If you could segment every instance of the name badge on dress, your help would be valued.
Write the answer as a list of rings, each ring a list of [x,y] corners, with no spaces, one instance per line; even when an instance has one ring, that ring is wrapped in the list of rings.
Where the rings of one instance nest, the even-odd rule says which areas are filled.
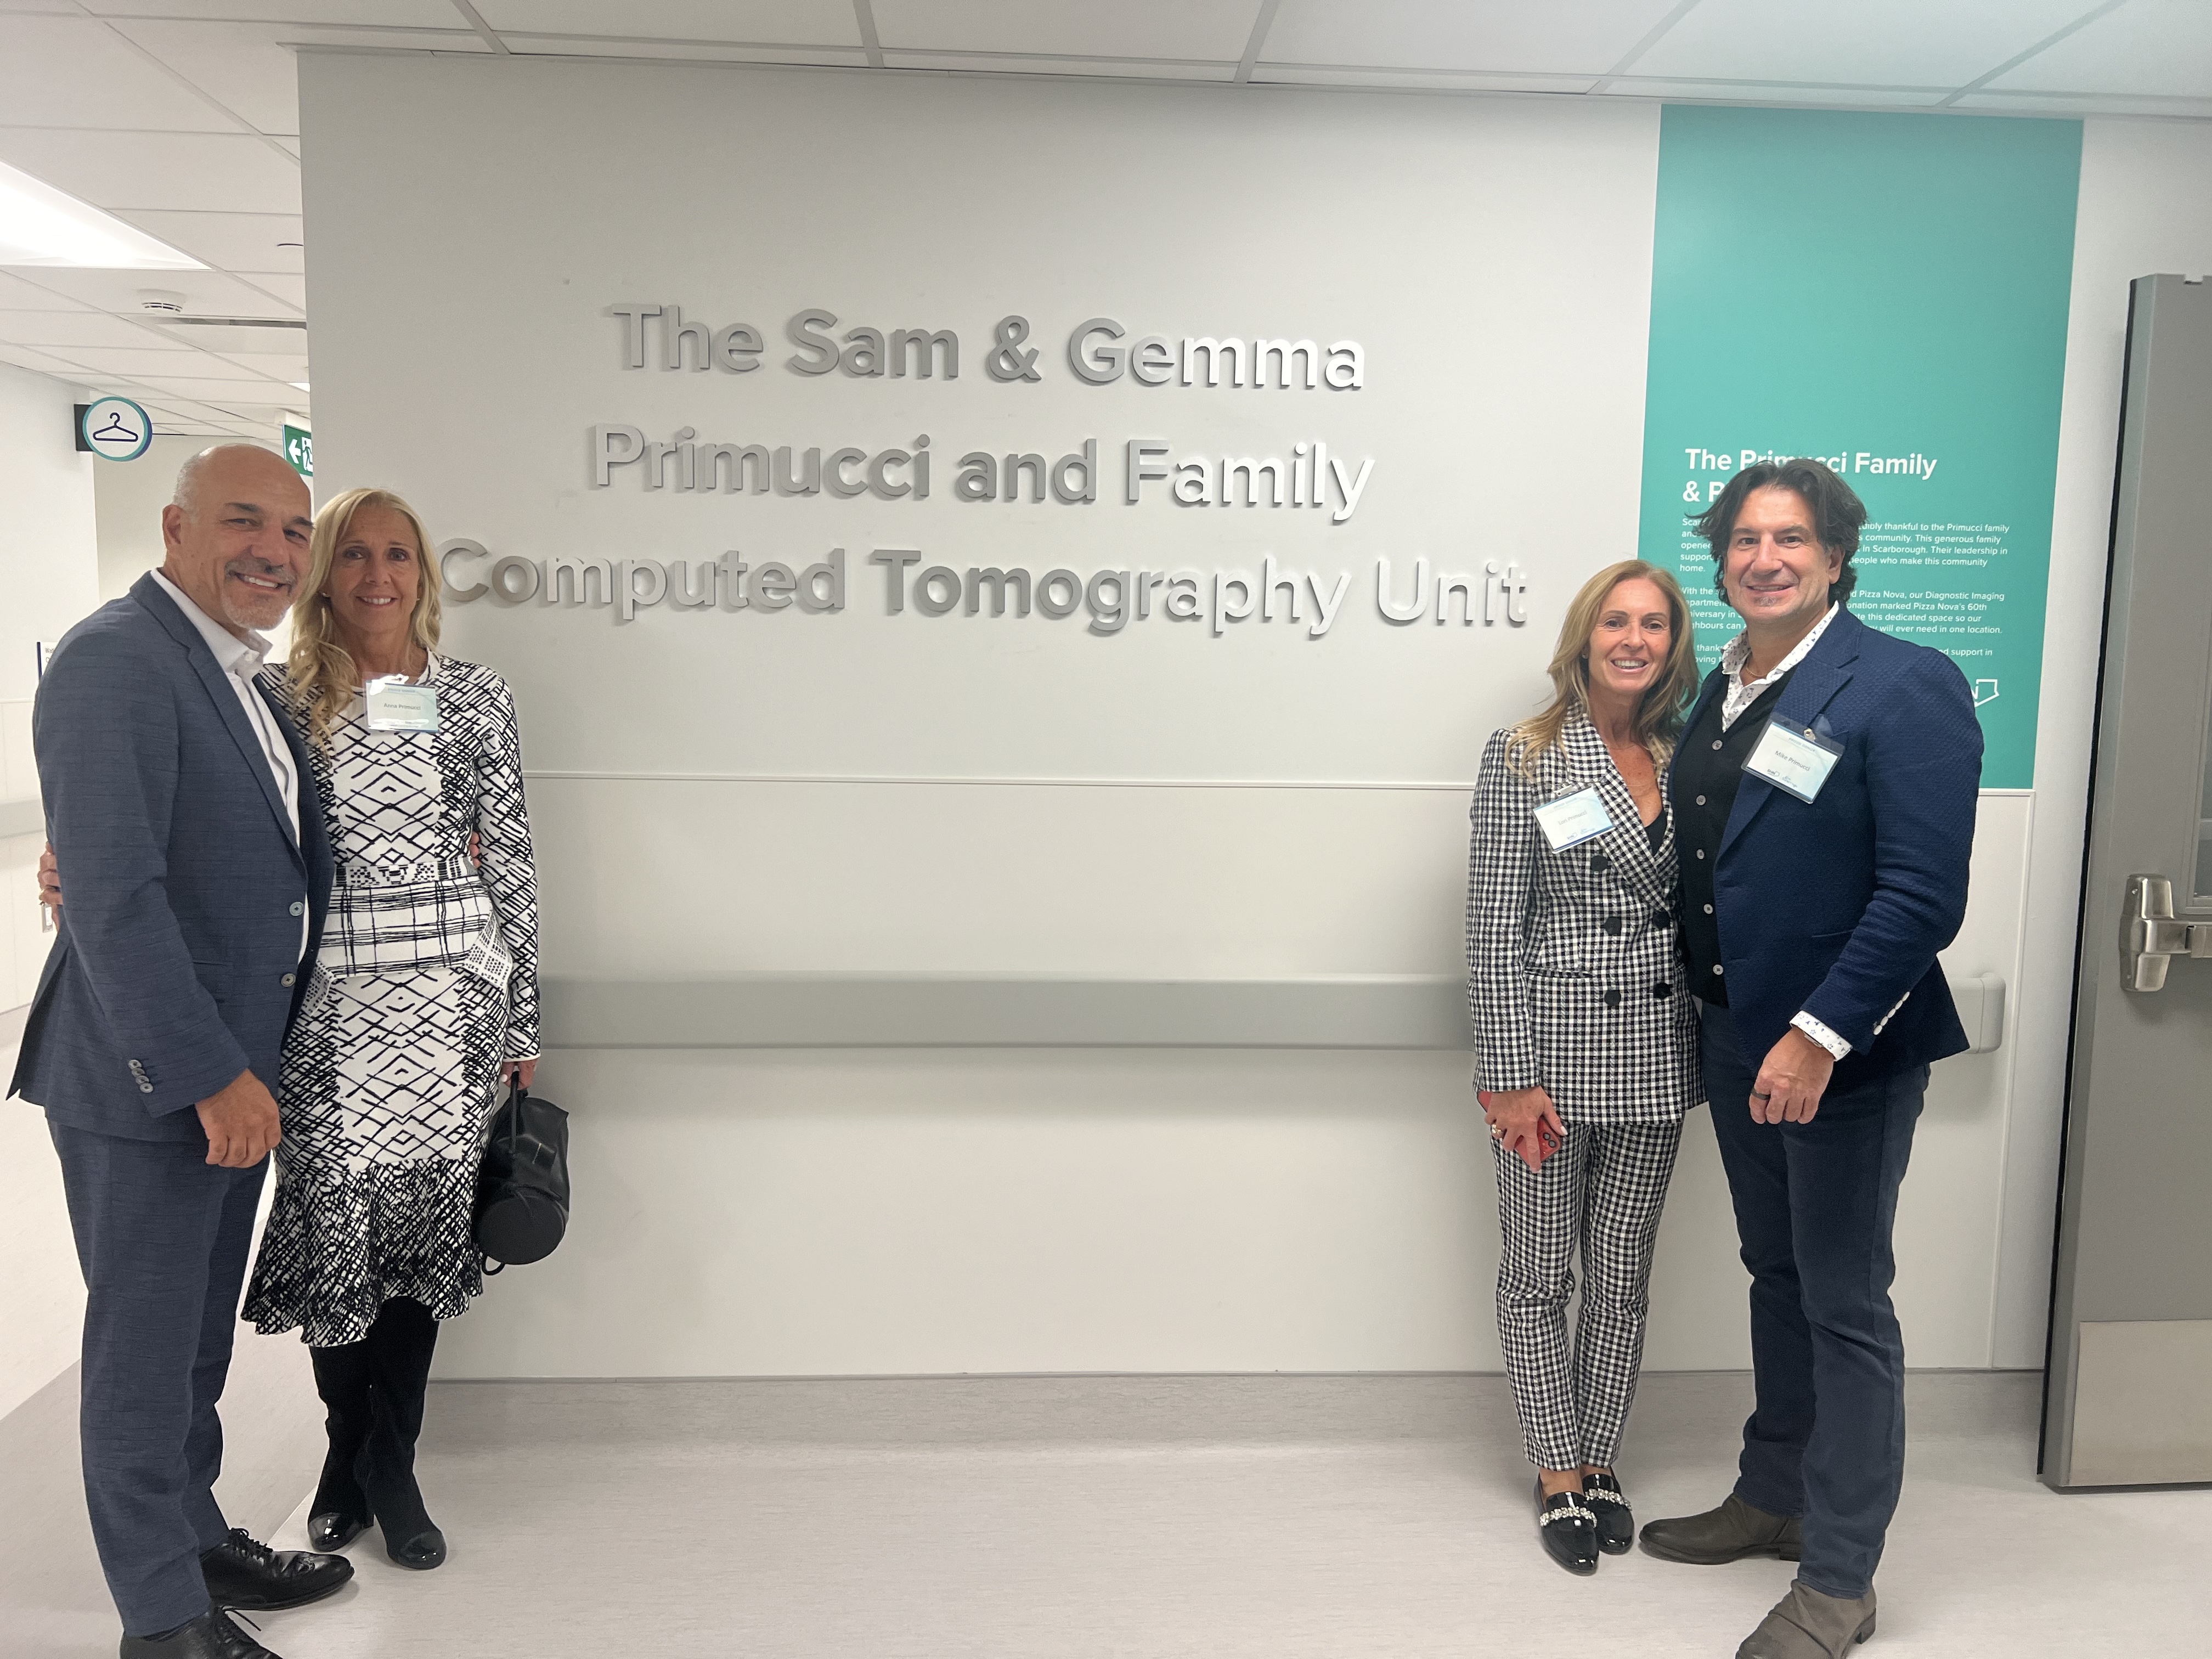
[[[1593,786],[1534,807],[1534,816],[1553,851],[1563,851],[1610,830],[1614,825],[1597,791]]]
[[[1841,744],[1819,735],[1811,728],[1785,723],[1778,717],[1771,718],[1745,763],[1745,769],[1807,803],[1814,802],[1843,751]]]
[[[404,677],[393,676],[371,680],[365,684],[366,724],[370,731],[436,732],[439,729],[436,688],[410,684]]]

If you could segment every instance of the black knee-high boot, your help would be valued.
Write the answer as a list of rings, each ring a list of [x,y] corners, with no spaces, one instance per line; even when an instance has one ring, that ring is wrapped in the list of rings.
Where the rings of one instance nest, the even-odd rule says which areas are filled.
[[[384,1304],[365,1340],[373,1381],[370,1392],[372,1425],[356,1465],[357,1476],[392,1559],[404,1566],[424,1571],[441,1565],[447,1556],[444,1536],[428,1515],[414,1474],[415,1448],[422,1426],[427,1387],[437,1331],[437,1320],[419,1303],[399,1297]]]
[[[356,1461],[371,1430],[371,1370],[366,1342],[334,1346],[309,1347],[318,1394],[326,1407],[327,1452],[311,1508],[308,1531],[312,1548],[324,1553],[342,1550],[365,1529],[370,1519],[368,1503],[354,1474]]]

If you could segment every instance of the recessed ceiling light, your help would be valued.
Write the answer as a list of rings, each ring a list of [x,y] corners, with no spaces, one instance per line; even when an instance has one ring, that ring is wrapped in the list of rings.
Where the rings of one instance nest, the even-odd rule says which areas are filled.
[[[307,392],[311,389],[308,382],[294,382],[289,384],[303,392]]]
[[[0,164],[0,265],[179,270],[205,269],[204,265],[139,230],[16,169]]]

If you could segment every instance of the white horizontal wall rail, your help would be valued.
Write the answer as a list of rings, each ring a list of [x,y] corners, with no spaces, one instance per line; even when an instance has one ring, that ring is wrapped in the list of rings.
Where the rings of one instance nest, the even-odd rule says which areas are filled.
[[[1454,976],[1409,976],[1182,981],[1085,977],[806,974],[636,981],[550,978],[544,987],[546,1030],[555,1048],[976,1048],[1027,1047],[1462,1049],[1471,1048],[1464,981]],[[1995,1049],[2002,1039],[2005,981],[1984,975],[1951,981],[1974,1052]]]

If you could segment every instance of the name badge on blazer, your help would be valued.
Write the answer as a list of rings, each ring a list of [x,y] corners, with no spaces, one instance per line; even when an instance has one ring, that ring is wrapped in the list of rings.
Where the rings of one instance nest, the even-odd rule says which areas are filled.
[[[1552,850],[1563,851],[1610,830],[1614,825],[1596,789],[1593,786],[1534,807],[1534,816]]]
[[[1843,744],[1820,735],[1812,728],[1784,723],[1778,716],[1771,719],[1745,763],[1745,770],[1772,784],[1808,804],[1814,801],[1843,751]]]
[[[393,676],[371,680],[365,685],[366,723],[370,731],[436,732],[439,729],[436,689],[432,686],[412,684],[402,677]]]

